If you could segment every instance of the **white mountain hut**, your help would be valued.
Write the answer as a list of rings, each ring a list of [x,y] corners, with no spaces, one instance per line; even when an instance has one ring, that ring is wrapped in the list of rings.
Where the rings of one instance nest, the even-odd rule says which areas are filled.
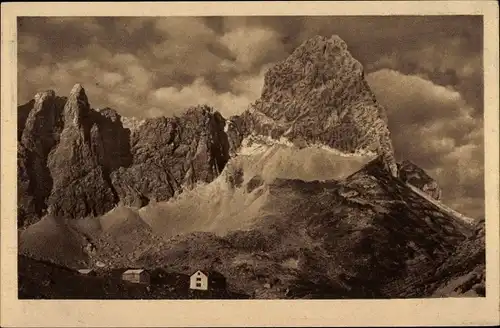
[[[225,277],[221,274],[215,271],[206,271],[198,270],[190,276],[190,289],[195,290],[201,290],[203,291],[219,289],[225,289],[226,285],[226,281]]]

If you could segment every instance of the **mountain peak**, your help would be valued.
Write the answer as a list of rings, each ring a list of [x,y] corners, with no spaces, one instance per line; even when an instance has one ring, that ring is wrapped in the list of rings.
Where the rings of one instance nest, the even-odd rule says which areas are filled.
[[[305,43],[328,42],[332,43],[333,44],[341,46],[343,49],[347,49],[347,45],[344,41],[340,36],[334,34],[329,37],[324,36],[320,35],[317,35],[306,40]]]
[[[55,96],[55,91],[53,90],[45,90],[47,91],[38,92],[34,97],[35,103],[38,104],[43,103],[45,100],[54,98]]]
[[[313,54],[319,57],[323,57],[327,58],[329,57],[348,56],[352,58],[347,50],[348,48],[346,42],[337,35],[333,35],[329,37],[318,35],[305,41],[295,49],[291,56],[302,56],[304,53]]]
[[[307,59],[322,60],[345,60],[345,62],[339,63],[345,66],[346,63],[352,63],[353,65],[351,68],[362,71],[362,64],[358,61],[349,53],[347,45],[339,36],[335,35],[328,37],[318,35],[307,40],[297,47],[290,57],[286,60],[304,56],[313,56]]]
[[[84,96],[86,99],[85,91],[83,87],[80,83],[76,83],[72,88],[72,89],[70,92],[70,97],[74,96],[79,97]]]
[[[292,98],[296,96],[298,91],[302,91],[307,92],[308,89],[326,88],[339,90],[342,89],[347,89],[357,81],[363,80],[363,68],[360,62],[355,59],[349,52],[346,43],[339,37],[334,35],[329,38],[322,36],[317,36],[309,39],[296,48],[290,56],[270,69],[266,74],[264,87],[262,97],[272,96],[275,91],[286,90],[291,91],[286,95]],[[358,89],[353,89],[352,92],[358,92]]]
[[[346,43],[339,37],[335,35],[329,38],[322,36],[316,36],[302,43],[289,57],[273,66],[266,74],[261,97],[242,116],[245,122],[239,125],[239,140],[243,139],[241,135],[253,133],[277,139],[284,137],[295,144],[302,145],[321,144],[345,153],[376,153],[382,156],[386,168],[393,176],[397,176],[397,168],[386,117],[385,110],[377,101],[364,77],[363,66],[348,52]]]
[[[65,127],[73,126],[75,127],[79,127],[81,123],[82,118],[89,113],[90,107],[87,96],[85,90],[81,84],[78,83],[73,86],[64,109],[64,123]]]

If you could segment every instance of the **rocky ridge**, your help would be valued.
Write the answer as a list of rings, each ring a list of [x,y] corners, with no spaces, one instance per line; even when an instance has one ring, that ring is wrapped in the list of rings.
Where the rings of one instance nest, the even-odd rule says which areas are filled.
[[[182,116],[169,118],[162,117],[143,120],[124,119],[114,110],[107,108],[97,111],[91,108],[83,87],[77,83],[67,98],[56,97],[53,91],[39,93],[31,103],[21,106],[20,110],[29,112],[25,122],[18,126],[20,138],[18,142],[18,224],[22,226],[37,222],[48,210],[51,215],[72,218],[102,215],[118,204],[140,207],[152,201],[163,201],[199,182],[209,182],[219,175],[229,158],[227,135],[223,132],[225,121],[219,113],[206,106],[199,106],[188,109]]]
[[[373,152],[383,156],[386,168],[394,175],[398,175],[383,108],[377,103],[364,78],[361,64],[349,54],[346,44],[339,38],[335,36],[329,38],[315,37],[302,44],[285,60],[277,64],[267,72],[261,98],[254,103],[248,111],[227,121],[217,111],[205,106],[188,109],[181,117],[160,117],[141,121],[122,117],[112,109],[95,110],[91,108],[83,87],[77,83],[68,98],[56,97],[52,90],[37,95],[33,101],[19,107],[19,195],[19,221],[21,225],[33,222],[49,207],[52,214],[71,218],[100,215],[119,204],[141,207],[152,201],[163,201],[199,182],[210,182],[221,172],[230,156],[236,154],[243,140],[251,134],[288,139],[300,147],[309,144],[322,144],[346,153]]]
[[[236,156],[244,140],[254,135],[287,141],[300,148],[309,145],[323,145],[344,153],[378,154],[389,172],[427,192],[436,199],[440,198],[439,186],[422,170],[406,161],[397,166],[395,161],[384,108],[377,103],[365,80],[362,65],[351,56],[344,41],[336,36],[329,38],[317,36],[303,43],[285,60],[278,63],[267,72],[261,97],[244,113],[226,120],[216,111],[206,106],[199,106],[189,109],[180,117],[162,117],[140,120],[120,116],[114,109],[95,110],[91,108],[83,87],[77,83],[68,98],[56,97],[53,91],[41,93],[32,101],[19,107],[18,128],[20,138],[18,150],[19,219],[20,225],[32,223],[50,208],[52,214],[71,218],[101,215],[117,204],[141,207],[151,202],[168,200],[176,194],[200,182],[210,183],[220,174],[231,156]]]
[[[440,200],[442,196],[442,191],[435,180],[430,177],[425,171],[413,163],[407,160],[405,160],[398,164],[398,177],[403,181],[409,183],[414,186],[420,189],[436,200]]]

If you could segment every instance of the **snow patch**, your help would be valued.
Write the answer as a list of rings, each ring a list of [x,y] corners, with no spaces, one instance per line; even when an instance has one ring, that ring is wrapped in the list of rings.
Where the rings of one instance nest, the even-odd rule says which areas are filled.
[[[277,140],[267,136],[251,135],[242,140],[240,151],[239,149],[238,155],[256,155],[265,152],[269,149],[274,146],[279,146],[294,147],[293,143],[292,143],[287,139],[283,137]]]
[[[278,139],[274,139],[269,136],[251,135],[242,140],[241,147],[238,153],[240,155],[254,155],[265,152],[270,148],[274,146],[283,146],[293,148],[298,148],[287,138],[283,136]],[[323,150],[337,156],[348,157],[375,157],[377,154],[371,151],[362,149],[356,151],[352,153],[346,153],[339,150],[320,143],[312,143],[302,148],[311,148]]]

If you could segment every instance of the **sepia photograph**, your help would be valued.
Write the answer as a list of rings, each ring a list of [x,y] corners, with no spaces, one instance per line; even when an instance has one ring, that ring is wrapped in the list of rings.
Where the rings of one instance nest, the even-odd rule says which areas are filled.
[[[485,23],[483,14],[402,15],[330,14],[258,15],[258,11],[244,15],[56,15],[20,15],[14,18],[16,50],[14,72],[11,140],[12,184],[9,192],[16,201],[9,216],[15,252],[15,296],[19,300],[151,300],[231,301],[380,300],[462,299],[484,301],[490,295],[498,299],[498,290],[487,289],[487,222],[499,217],[487,217],[487,147],[485,124]],[[498,157],[498,123],[492,141]],[[2,156],[6,134],[2,117]],[[490,196],[498,207],[497,188]],[[498,266],[498,238],[494,244]]]

